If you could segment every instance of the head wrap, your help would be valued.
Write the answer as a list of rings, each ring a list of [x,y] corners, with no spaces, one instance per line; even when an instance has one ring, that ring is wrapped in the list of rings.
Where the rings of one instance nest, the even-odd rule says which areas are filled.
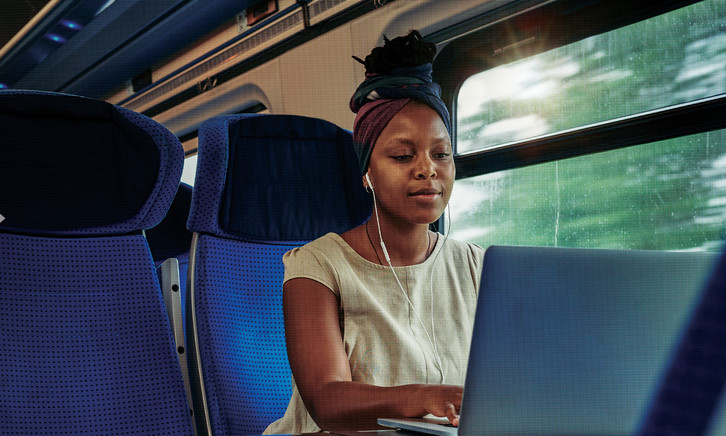
[[[415,67],[397,68],[386,74],[366,74],[366,79],[357,89],[350,101],[350,109],[357,114],[354,124],[353,133],[354,146],[359,162],[362,174],[366,172],[373,147],[381,133],[390,120],[409,102],[413,100],[426,104],[438,113],[451,135],[451,130],[449,112],[441,97],[441,87],[431,79],[432,66],[429,62]]]

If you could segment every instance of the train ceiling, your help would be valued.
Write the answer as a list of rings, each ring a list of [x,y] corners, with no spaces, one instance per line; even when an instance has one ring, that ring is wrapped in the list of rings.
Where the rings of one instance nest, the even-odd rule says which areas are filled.
[[[37,9],[46,6],[31,18],[26,10],[17,10],[0,13],[0,27],[19,31],[14,38],[4,33],[0,52],[0,88],[31,89],[72,93],[100,99],[117,85],[199,38],[259,1],[255,0],[52,0],[29,0],[26,5]],[[21,29],[25,21],[31,24]]]

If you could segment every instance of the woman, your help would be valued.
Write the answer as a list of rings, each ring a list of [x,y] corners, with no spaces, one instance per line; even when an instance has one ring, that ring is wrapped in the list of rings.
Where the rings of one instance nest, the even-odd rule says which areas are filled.
[[[450,136],[449,115],[430,76],[435,47],[423,41],[419,33],[413,30],[409,35],[388,41],[365,58],[366,78],[351,100],[351,108],[357,115],[354,127],[354,142],[364,176],[362,182],[374,198],[374,213],[368,222],[340,235],[329,234],[283,256],[286,269],[283,298],[288,354],[295,382],[292,399],[284,417],[271,425],[265,433],[303,433],[330,430],[375,429],[378,417],[419,417],[429,414],[447,418],[457,426],[483,253],[483,249],[475,245],[449,240],[427,228],[442,215],[451,195],[455,173]]]

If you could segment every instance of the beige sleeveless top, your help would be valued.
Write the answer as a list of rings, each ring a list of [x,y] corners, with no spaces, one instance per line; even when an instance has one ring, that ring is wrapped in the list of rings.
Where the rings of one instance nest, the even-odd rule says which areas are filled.
[[[464,381],[484,252],[479,246],[440,237],[429,258],[421,264],[394,268],[402,286],[397,283],[390,267],[369,262],[360,256],[337,234],[330,233],[304,246],[284,254],[285,281],[295,278],[308,278],[321,283],[338,296],[341,332],[354,381],[380,386],[391,386],[422,383],[463,385]],[[265,434],[320,432],[319,428],[308,414],[293,379],[293,394],[285,415],[266,429]],[[443,378],[438,365],[434,348],[438,349],[443,369]]]

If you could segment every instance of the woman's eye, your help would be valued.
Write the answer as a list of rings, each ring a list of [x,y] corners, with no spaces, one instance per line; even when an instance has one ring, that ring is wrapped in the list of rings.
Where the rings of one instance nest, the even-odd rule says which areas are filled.
[[[403,161],[408,160],[412,158],[412,155],[399,155],[395,156],[392,156],[393,159],[399,161]]]
[[[441,159],[447,159],[450,155],[450,153],[436,153],[435,156],[436,158]]]

